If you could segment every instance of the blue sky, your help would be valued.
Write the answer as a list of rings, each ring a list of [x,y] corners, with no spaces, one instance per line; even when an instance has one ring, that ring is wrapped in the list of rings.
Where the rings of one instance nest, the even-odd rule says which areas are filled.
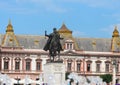
[[[48,34],[51,33],[53,28],[56,27],[58,30],[62,25],[64,22],[68,28],[73,31],[73,35],[76,37],[85,37],[104,38],[110,38],[112,37],[112,33],[114,29],[114,26],[117,25],[119,31],[120,25],[120,4],[119,6],[120,0],[0,0],[0,33],[4,34],[6,29],[6,27],[8,24],[9,19],[11,20],[14,30],[15,34],[23,34],[40,35],[44,35],[44,32],[46,29]]]

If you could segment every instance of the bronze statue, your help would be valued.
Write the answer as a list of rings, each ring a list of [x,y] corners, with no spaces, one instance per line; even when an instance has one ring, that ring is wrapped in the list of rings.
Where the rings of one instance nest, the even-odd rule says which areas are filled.
[[[48,35],[47,34],[45,30],[45,36],[49,37],[48,38],[47,42],[44,47],[43,49],[46,51],[49,50],[50,60],[53,61],[54,61],[54,58],[57,54],[59,59],[60,59],[60,51],[62,51],[63,50],[61,45],[60,40],[64,38],[61,38],[59,33],[58,32],[56,28],[53,28],[53,33],[52,33]],[[51,57],[53,57],[53,60],[51,60]]]

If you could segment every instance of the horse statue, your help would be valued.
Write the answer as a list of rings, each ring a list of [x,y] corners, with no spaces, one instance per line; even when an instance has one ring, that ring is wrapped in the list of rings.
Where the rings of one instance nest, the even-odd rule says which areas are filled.
[[[60,51],[62,51],[63,50],[61,45],[60,40],[64,38],[61,38],[59,33],[57,32],[56,28],[53,28],[53,33],[52,33],[48,35],[47,34],[46,30],[45,32],[45,36],[49,37],[48,38],[47,42],[44,47],[43,49],[46,51],[49,50],[49,52],[51,63],[53,61],[54,63],[55,59],[55,56],[59,55],[58,56],[59,60],[60,58]],[[52,58],[54,59],[51,59]]]

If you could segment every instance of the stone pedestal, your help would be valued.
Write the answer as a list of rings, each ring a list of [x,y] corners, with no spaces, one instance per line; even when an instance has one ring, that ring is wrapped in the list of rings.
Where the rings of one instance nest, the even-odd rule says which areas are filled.
[[[65,65],[62,63],[48,63],[44,65],[44,82],[47,83],[49,84],[47,85],[62,85],[62,84],[65,80]]]

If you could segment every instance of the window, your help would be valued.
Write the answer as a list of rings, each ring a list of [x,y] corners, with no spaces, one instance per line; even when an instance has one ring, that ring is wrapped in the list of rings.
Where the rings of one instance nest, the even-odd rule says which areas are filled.
[[[80,69],[81,65],[80,63],[77,63],[77,71],[80,72],[80,71],[81,67]]]
[[[100,72],[100,63],[96,63],[96,72]]]
[[[86,71],[89,72],[91,71],[91,65],[92,61],[91,60],[87,60],[89,61],[86,61]]]
[[[68,67],[68,71],[71,71],[71,62],[68,62],[67,69]]]
[[[37,70],[41,70],[41,62],[37,62],[36,66],[37,64],[36,69]]]
[[[69,43],[67,43],[67,49],[69,49]]]
[[[74,44],[70,43],[70,49],[72,49],[72,45]]]
[[[20,70],[20,60],[22,59],[18,58],[15,58],[15,70]]]
[[[109,63],[106,63],[105,70],[107,72],[109,72],[109,67],[110,67]]]
[[[26,62],[26,70],[29,71],[30,69],[30,62]]]
[[[11,60],[7,57],[6,57],[2,60],[4,60],[4,70],[8,70],[9,68],[9,60]]]
[[[72,71],[72,59],[68,59],[67,62],[67,69],[68,71]]]
[[[76,64],[77,68],[77,72],[80,72],[81,70],[81,62],[82,62],[79,58],[77,61],[76,59],[77,65]]]
[[[42,65],[42,59],[36,59],[36,70],[39,71],[40,71],[42,67],[41,63]]]
[[[8,61],[4,61],[4,70],[8,70],[9,61],[8,63]]]
[[[67,49],[73,49],[73,43],[67,43]]]
[[[29,71],[31,70],[31,59],[26,59],[26,70]]]
[[[91,66],[90,68],[90,63],[87,63],[87,72],[90,72]]]
[[[19,70],[20,68],[20,62],[17,62],[16,60],[15,65],[15,70]]]
[[[119,72],[119,64],[116,64],[116,72]]]
[[[73,42],[74,44],[73,40],[66,40],[65,44],[66,42],[65,47],[65,49],[71,50],[75,47],[73,47]]]

